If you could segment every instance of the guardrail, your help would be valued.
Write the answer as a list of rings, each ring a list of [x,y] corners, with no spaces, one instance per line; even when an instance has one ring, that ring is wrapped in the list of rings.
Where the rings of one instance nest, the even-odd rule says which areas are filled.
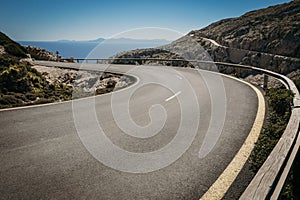
[[[78,62],[76,63],[80,63],[80,61],[85,62],[83,61],[87,62],[92,61],[96,61],[96,63],[100,63],[100,61],[126,61],[124,60],[131,61],[144,61],[148,60],[155,61],[166,61],[164,62],[173,61],[177,62],[176,61],[189,63],[189,61],[188,60],[180,59],[171,59],[153,58],[74,58],[71,60]],[[69,60],[71,59],[67,59],[65,60]]]
[[[146,58],[110,58],[108,59],[73,59],[79,62],[80,60],[85,61],[94,60],[98,63],[102,61],[130,60],[133,61],[156,61],[175,62],[177,61],[189,63],[200,63],[213,64],[236,68],[252,70],[272,76],[284,82],[287,88],[291,90],[294,94],[293,105],[291,115],[287,126],[282,136],[264,163],[250,183],[240,198],[241,199],[278,199],[278,198],[286,180],[300,146],[300,138],[299,134],[300,126],[300,97],[299,92],[292,80],[281,74],[264,69],[256,67],[244,65],[220,62],[206,61],[175,59]]]
[[[240,198],[241,199],[278,199],[278,198],[286,180],[300,146],[299,128],[300,120],[300,97],[299,92],[293,81],[285,76],[268,70],[255,67],[236,64],[231,64],[219,62],[214,63],[232,67],[236,67],[245,69],[249,69],[261,72],[274,77],[283,81],[286,85],[294,94],[292,112],[289,121],[285,130],[280,139],[264,163],[250,183]]]

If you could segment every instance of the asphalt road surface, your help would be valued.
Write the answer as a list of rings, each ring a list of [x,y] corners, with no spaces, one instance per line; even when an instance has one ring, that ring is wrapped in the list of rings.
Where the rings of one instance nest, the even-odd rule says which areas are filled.
[[[199,199],[224,170],[241,146],[249,133],[255,118],[257,110],[257,97],[254,91],[248,86],[238,81],[203,71],[188,69],[148,66],[107,65],[84,64],[83,69],[106,70],[114,72],[127,73],[137,78],[137,82],[129,87],[116,92],[91,98],[51,105],[13,110],[0,111],[0,199],[140,199]],[[104,142],[98,157],[90,153],[91,149],[87,148],[84,137],[95,132],[94,125],[95,116],[102,130],[112,143],[121,149],[143,155],[148,152],[154,152],[167,146],[176,140],[179,129],[188,134],[177,141],[178,149],[183,145],[188,145],[185,151],[177,157],[172,155],[178,153],[171,151],[152,160],[145,160],[142,156],[138,163],[113,151]],[[214,144],[204,157],[199,156],[199,151],[205,142]],[[207,137],[207,133],[221,123],[222,127],[220,134],[214,133],[214,137]],[[211,121],[221,116],[223,106],[226,112],[223,126],[222,121]],[[35,63],[54,67],[58,63],[44,62]],[[219,102],[225,102],[225,105],[216,105],[211,98],[219,98]],[[72,68],[78,68],[79,64],[60,64]],[[161,163],[166,163],[169,158],[175,161],[160,168]],[[219,95],[223,88],[227,96]],[[128,113],[132,120],[128,120]],[[137,125],[136,129],[130,125]],[[90,114],[91,104],[93,109]],[[192,139],[189,134],[193,135]]]

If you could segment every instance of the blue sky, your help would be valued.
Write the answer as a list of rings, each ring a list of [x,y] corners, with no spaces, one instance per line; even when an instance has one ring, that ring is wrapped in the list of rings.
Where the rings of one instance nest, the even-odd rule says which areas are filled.
[[[107,1],[95,0],[88,1],[78,0],[69,1],[55,0],[1,0],[0,17],[0,30],[16,40],[57,40],[61,39],[80,40],[96,39],[100,37],[109,38],[114,35],[124,31],[136,28],[149,27],[160,27],[175,30],[185,34],[192,30],[196,30],[204,27],[215,21],[225,18],[239,16],[249,11],[282,3],[289,2],[285,0],[246,0],[248,1],[234,0],[229,1],[221,0],[184,0],[180,1],[172,0],[151,0],[147,1],[139,0],[111,0]],[[167,34],[159,37],[166,39],[175,39]]]

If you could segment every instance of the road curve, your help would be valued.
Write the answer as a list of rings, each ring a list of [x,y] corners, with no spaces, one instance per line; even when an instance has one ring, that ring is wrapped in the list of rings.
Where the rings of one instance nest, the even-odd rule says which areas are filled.
[[[200,118],[195,137],[189,147],[180,158],[166,167],[146,173],[130,173],[111,168],[96,159],[85,147],[78,132],[78,125],[74,119],[74,102],[12,110],[0,111],[0,178],[0,199],[190,199],[199,199],[214,182],[230,162],[243,143],[251,128],[257,112],[257,97],[254,91],[247,85],[235,80],[221,76],[226,94],[226,114],[224,126],[216,145],[204,158],[199,158],[199,151],[204,140],[209,126],[212,113],[212,101],[210,97],[216,94],[209,94],[209,89],[214,87],[214,77],[211,73],[189,69],[148,66],[141,67],[122,65],[107,65],[84,64],[83,68],[93,70],[108,70],[113,72],[126,73],[138,77],[138,81],[135,85],[116,92],[121,96],[130,93],[135,89],[137,89],[130,98],[129,105],[130,116],[135,123],[141,127],[148,125],[150,121],[148,110],[154,105],[158,104],[164,107],[167,118],[165,123],[158,134],[143,138],[147,132],[135,132],[137,137],[129,136],[116,124],[111,107],[114,93],[98,96],[92,99],[95,103],[95,113],[99,121],[99,124],[107,136],[115,145],[130,152],[146,153],[161,149],[172,141],[175,137],[181,121],[180,98],[186,102],[186,113],[190,116],[196,116],[191,104],[192,100],[185,98],[188,89],[185,81],[192,87],[198,103],[200,112]],[[83,113],[90,102],[91,98],[77,101],[76,113]],[[56,66],[58,63],[44,62],[37,62],[39,65]],[[61,64],[68,68],[79,68],[80,64]],[[122,109],[123,99],[117,98],[114,103]],[[86,115],[82,120],[88,122],[93,121],[92,116]],[[173,85],[171,90],[154,83],[162,83],[166,85]],[[116,156],[108,150],[105,154],[109,156]],[[119,157],[120,163],[126,161]],[[127,121],[121,115],[120,120]],[[186,126],[184,130],[189,130],[188,124]],[[188,117],[185,117],[189,121],[194,121]],[[142,85],[151,81],[152,84]],[[157,124],[162,120],[158,117]],[[87,124],[86,131],[91,127]],[[214,91],[219,91],[216,87]]]

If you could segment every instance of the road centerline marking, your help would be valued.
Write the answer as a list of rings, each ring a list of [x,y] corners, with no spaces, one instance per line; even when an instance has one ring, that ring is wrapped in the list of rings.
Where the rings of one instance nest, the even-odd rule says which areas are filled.
[[[178,75],[175,76],[180,79],[181,81],[182,79],[182,77]]]
[[[165,100],[167,103],[169,101],[180,94],[181,94],[181,91],[180,91],[176,93],[170,97]]]

